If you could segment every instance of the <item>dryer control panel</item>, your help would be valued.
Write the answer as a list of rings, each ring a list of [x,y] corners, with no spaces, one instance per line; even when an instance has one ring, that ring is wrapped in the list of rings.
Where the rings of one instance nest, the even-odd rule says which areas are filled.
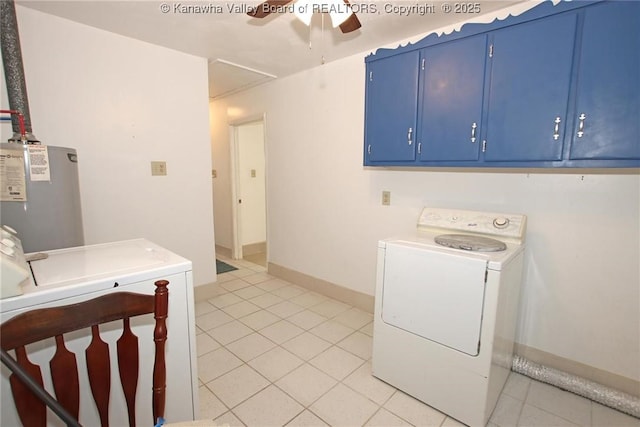
[[[453,231],[465,233],[490,235],[500,239],[523,243],[525,238],[526,228],[526,216],[522,214],[499,213],[424,207],[418,221],[418,230],[441,230],[450,232]]]

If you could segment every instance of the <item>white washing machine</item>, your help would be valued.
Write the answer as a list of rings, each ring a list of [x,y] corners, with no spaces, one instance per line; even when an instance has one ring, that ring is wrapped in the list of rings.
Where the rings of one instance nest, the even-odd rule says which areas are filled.
[[[0,288],[0,323],[25,311],[40,308],[66,305],[90,299],[112,292],[125,291],[152,294],[155,290],[154,281],[161,279],[169,280],[169,310],[167,322],[168,336],[165,351],[167,380],[165,418],[169,422],[195,420],[199,414],[194,302],[191,262],[145,239],[139,239],[47,251],[40,254],[24,254],[19,239],[2,228],[0,232],[0,249],[2,284]],[[137,424],[148,425],[151,421],[151,387],[153,368],[151,361],[154,353],[153,334],[154,323],[153,314],[131,319],[132,329],[139,339],[141,365],[139,377]],[[3,364],[0,368],[0,393],[1,399],[0,426],[20,426],[9,384],[10,371]],[[30,359],[42,366],[45,389],[54,394],[47,364],[55,352],[55,340],[49,339],[30,345]],[[80,420],[83,425],[100,425],[99,416],[90,395],[87,371],[80,374],[81,397]],[[112,425],[128,425],[125,402],[121,387],[111,386],[109,416]],[[91,341],[91,332],[83,330],[70,334],[66,339],[68,348],[77,355],[79,364],[84,363],[84,351]],[[101,327],[101,337],[109,344],[111,353],[115,355],[115,344],[122,332],[119,325]],[[112,357],[112,384],[119,384],[116,358]],[[49,410],[47,426],[62,426],[61,421]],[[149,384],[147,393],[140,385]]]
[[[523,263],[526,216],[520,215],[431,208],[425,208],[419,218],[417,234],[407,237],[379,241],[378,251],[372,362],[373,375],[469,426],[485,426],[509,374],[512,360]]]

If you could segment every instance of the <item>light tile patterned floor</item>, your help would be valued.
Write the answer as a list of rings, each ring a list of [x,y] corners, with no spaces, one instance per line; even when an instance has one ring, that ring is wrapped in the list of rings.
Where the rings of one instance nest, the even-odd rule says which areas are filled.
[[[240,269],[219,275],[216,285],[196,290],[197,347],[200,385],[200,418],[210,421],[212,425],[254,426],[461,426],[458,422],[371,376],[372,315],[353,307],[268,275],[264,267],[245,261],[224,260]],[[512,373],[489,423],[490,427],[527,426],[617,426],[640,427],[640,420],[613,410],[578,396]]]

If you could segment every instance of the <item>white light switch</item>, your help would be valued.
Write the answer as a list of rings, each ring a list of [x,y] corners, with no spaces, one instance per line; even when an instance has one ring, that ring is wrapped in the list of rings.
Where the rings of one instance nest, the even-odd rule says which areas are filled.
[[[391,195],[390,191],[383,191],[382,194],[382,205],[388,206],[390,205]]]
[[[151,172],[152,176],[165,176],[167,175],[167,171],[166,162],[164,161],[152,161],[151,164]]]

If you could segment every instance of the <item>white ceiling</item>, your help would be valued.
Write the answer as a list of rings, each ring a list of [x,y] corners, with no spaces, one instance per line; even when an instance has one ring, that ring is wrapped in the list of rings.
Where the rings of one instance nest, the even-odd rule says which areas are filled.
[[[282,77],[354,54],[370,51],[400,40],[469,19],[475,15],[442,12],[443,5],[454,3],[441,1],[353,1],[363,28],[345,35],[338,29],[332,29],[328,15],[315,13],[311,26],[306,28],[291,12],[275,13],[263,19],[251,18],[245,13],[250,7],[258,5],[261,1],[169,0],[165,1],[147,0],[130,1],[96,0],[16,0],[17,4],[112,32],[209,59],[210,96],[214,97],[236,92],[272,79]],[[481,2],[481,15],[519,3],[523,0],[486,0]],[[429,13],[422,14],[415,12],[402,15],[396,12],[400,6],[429,5]],[[214,13],[184,13],[184,9],[195,5],[211,9]],[[375,6],[376,13],[366,12],[362,8]],[[162,8],[167,6],[169,11],[163,14]]]

